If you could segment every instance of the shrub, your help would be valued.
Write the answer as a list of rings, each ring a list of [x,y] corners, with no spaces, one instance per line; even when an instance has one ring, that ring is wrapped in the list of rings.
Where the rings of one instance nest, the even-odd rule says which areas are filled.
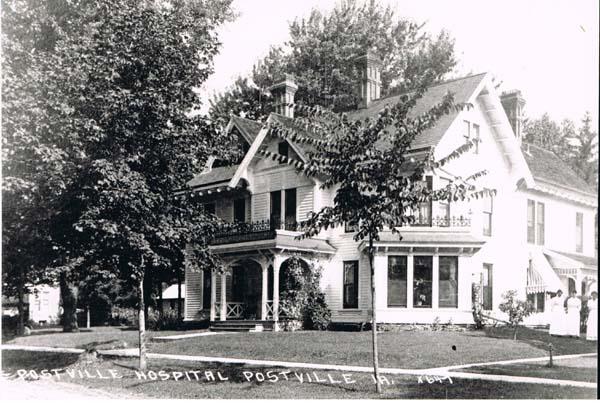
[[[500,310],[508,314],[508,320],[510,325],[514,327],[514,334],[513,339],[516,340],[517,336],[517,328],[519,324],[523,322],[524,318],[528,316],[535,311],[534,307],[529,301],[517,299],[517,291],[511,289],[502,295],[503,301],[499,306]]]
[[[280,307],[282,316],[292,320],[300,320],[304,329],[319,330],[325,330],[329,327],[331,315],[323,294],[320,289],[321,268],[314,265],[305,265],[298,257],[293,257],[288,260],[288,264],[283,274],[281,285],[282,292],[280,298]]]
[[[483,329],[484,326],[483,309],[480,298],[481,294],[481,288],[480,284],[476,283],[472,283],[472,310],[475,329]]]

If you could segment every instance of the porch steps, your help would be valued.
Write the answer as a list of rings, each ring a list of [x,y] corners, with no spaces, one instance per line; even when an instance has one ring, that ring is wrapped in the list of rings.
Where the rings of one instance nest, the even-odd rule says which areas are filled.
[[[210,323],[210,330],[217,332],[224,332],[228,331],[233,332],[252,332],[269,331],[273,331],[274,327],[274,321],[270,320],[263,321],[261,320],[228,320],[224,321],[214,321]]]

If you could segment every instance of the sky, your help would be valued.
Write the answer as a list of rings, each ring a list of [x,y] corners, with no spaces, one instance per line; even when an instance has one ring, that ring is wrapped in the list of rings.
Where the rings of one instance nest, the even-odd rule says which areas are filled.
[[[502,84],[501,90],[520,89],[526,101],[525,114],[530,117],[538,117],[546,111],[555,121],[570,118],[578,124],[585,111],[591,111],[594,125],[598,124],[599,42],[598,0],[497,0],[493,1],[471,0],[381,0],[382,4],[391,5],[399,16],[426,23],[424,29],[434,35],[444,28],[455,38],[455,52],[459,63],[453,73],[457,75],[490,71]],[[221,52],[215,59],[215,71],[201,90],[205,111],[210,96],[227,88],[238,75],[247,75],[257,61],[266,55],[271,45],[283,44],[289,37],[288,23],[298,17],[307,16],[314,6],[326,12],[335,6],[336,0],[234,0],[233,6],[238,14],[237,19],[221,27],[219,31],[222,44]]]

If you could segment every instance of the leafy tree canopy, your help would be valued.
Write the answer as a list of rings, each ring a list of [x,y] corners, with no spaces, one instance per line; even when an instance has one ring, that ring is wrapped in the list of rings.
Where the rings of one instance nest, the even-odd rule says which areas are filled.
[[[188,196],[174,196],[193,175],[201,170],[207,157],[220,147],[220,133],[207,121],[190,113],[201,105],[193,89],[201,85],[212,72],[212,59],[220,47],[215,28],[231,17],[230,0],[209,1],[203,0],[141,1],[134,0],[28,1],[15,0],[3,6],[4,20],[9,28],[3,34],[5,57],[2,79],[6,94],[3,105],[5,200],[4,219],[10,223],[3,236],[4,248],[15,251],[15,261],[24,258],[20,245],[39,245],[37,250],[29,249],[40,258],[37,267],[64,268],[70,273],[79,272],[75,268],[94,268],[110,277],[116,272],[134,278],[142,274],[145,267],[159,269],[182,263],[187,243],[198,242],[197,256],[203,263],[211,260],[203,246],[211,231],[212,220],[201,214],[196,202]]]
[[[586,112],[582,118],[580,126],[576,127],[575,123],[569,119],[564,119],[560,124],[553,120],[548,113],[544,113],[539,119],[526,119],[524,123],[524,141],[552,151],[580,175],[589,184],[597,186],[598,180],[598,133],[593,130],[590,113]]]
[[[283,46],[273,46],[266,57],[254,66],[250,79],[238,79],[231,88],[210,101],[210,116],[226,124],[231,114],[238,115],[243,114],[252,119],[264,117],[271,111],[267,88],[283,73],[294,74],[299,86],[295,99],[299,103],[329,107],[336,111],[343,111],[356,107],[358,103],[357,84],[359,80],[359,71],[354,60],[369,49],[382,58],[383,66],[381,74],[382,86],[382,96],[405,92],[416,87],[418,79],[427,71],[432,72],[432,80],[439,80],[455,66],[454,42],[444,30],[436,38],[423,32],[423,26],[396,16],[391,7],[385,7],[374,0],[362,3],[354,0],[341,1],[329,14],[313,9],[308,17],[294,20],[289,26],[290,40]]]

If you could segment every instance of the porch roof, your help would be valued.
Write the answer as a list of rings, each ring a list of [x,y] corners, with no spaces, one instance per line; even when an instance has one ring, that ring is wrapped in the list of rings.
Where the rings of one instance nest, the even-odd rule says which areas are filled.
[[[597,270],[597,258],[593,257],[587,256],[564,252],[559,252],[548,249],[544,250],[544,254],[548,259],[553,268],[558,269],[574,269],[572,268],[580,269]]]
[[[395,234],[390,231],[385,231],[380,233],[380,239],[377,243],[393,243],[412,244],[443,245],[467,245],[471,246],[476,245],[483,245],[485,240],[475,236],[470,233],[466,232],[449,231],[445,232],[437,231],[404,231],[400,230],[400,234]]]
[[[329,254],[334,254],[337,250],[327,240],[318,238],[296,239],[297,233],[292,231],[280,230],[276,230],[274,236],[270,239],[222,244],[209,246],[216,252],[223,254],[250,251],[254,251],[260,249],[277,249],[310,252]]]

